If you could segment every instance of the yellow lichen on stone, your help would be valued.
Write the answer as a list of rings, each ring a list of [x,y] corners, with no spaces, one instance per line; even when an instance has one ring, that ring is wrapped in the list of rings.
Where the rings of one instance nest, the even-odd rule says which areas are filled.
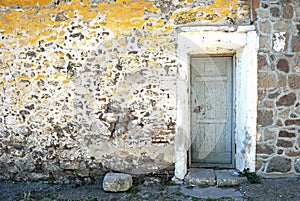
[[[54,75],[54,79],[57,79],[61,77],[64,77],[66,75],[63,73],[58,73]]]
[[[24,76],[20,76],[16,79],[19,81],[24,80],[30,81],[32,79],[30,77]]]
[[[6,79],[3,79],[0,83],[0,87],[3,87],[5,85],[6,81]]]
[[[14,34],[19,37],[22,42],[18,43],[19,47],[26,46],[26,41],[30,44],[36,44],[39,40],[50,41],[57,40],[53,34],[58,34],[53,32],[53,28],[58,27],[62,28],[66,23],[70,23],[75,16],[74,13],[78,15],[80,20],[94,20],[90,27],[104,26],[115,33],[121,33],[126,32],[135,27],[141,27],[147,20],[144,19],[144,8],[154,13],[160,9],[152,7],[152,2],[137,2],[133,1],[119,2],[111,2],[108,7],[106,3],[99,3],[97,9],[92,9],[88,1],[80,2],[79,0],[75,0],[70,3],[66,3],[50,8],[40,8],[39,10],[33,9],[24,9],[22,12],[14,10],[9,13],[4,14],[0,16],[0,26],[4,34]],[[158,28],[164,28],[163,20],[158,19],[150,19],[149,22],[153,21],[152,25],[147,27],[147,29],[152,30]],[[60,12],[63,12],[67,19],[63,22],[54,20],[56,15]],[[35,3],[46,3],[46,1],[32,1],[31,5],[35,5]],[[100,12],[104,19],[97,19]],[[18,1],[9,1],[6,5],[10,5],[10,3]],[[66,33],[62,31],[59,35],[62,35]],[[20,5],[24,6],[26,2]],[[27,34],[19,34],[22,32]],[[51,36],[50,39],[46,37]]]
[[[231,13],[233,12],[232,11],[237,9],[238,0],[231,1],[229,0],[224,1],[222,0],[217,0],[215,4],[210,5],[206,7],[199,7],[191,9],[184,9],[176,11],[171,17],[171,19],[173,19],[175,24],[191,24],[195,22],[200,23],[207,23],[208,21],[211,23],[215,23],[223,20],[227,17],[235,17],[236,15]]]
[[[0,0],[0,5],[3,6],[18,5],[23,6],[27,6],[44,5],[48,5],[52,2],[49,0]]]
[[[87,0],[51,0],[51,6],[30,6],[27,0],[19,7],[3,8],[4,12],[0,15],[1,53],[1,69],[3,73],[0,81],[0,85],[3,89],[1,95],[10,101],[3,102],[9,111],[0,113],[8,117],[5,121],[10,128],[19,132],[23,122],[31,126],[29,131],[19,134],[28,136],[30,130],[32,136],[38,134],[36,149],[48,150],[49,136],[53,137],[53,158],[59,156],[60,161],[66,161],[59,164],[60,172],[70,168],[64,162],[81,163],[88,166],[83,170],[89,173],[91,163],[107,165],[120,170],[125,166],[131,171],[134,166],[125,159],[131,157],[141,169],[147,171],[161,168],[164,164],[173,165],[172,143],[174,142],[176,118],[176,83],[178,65],[176,25],[188,25],[204,21],[211,25],[218,25],[228,18],[239,14],[236,10],[241,8],[235,0],[231,1],[227,0],[201,1],[201,6],[191,0],[170,1],[170,8],[159,1],[119,0],[97,1]],[[41,157],[42,163],[56,164],[54,159]],[[37,150],[26,149],[24,153],[30,155]],[[151,159],[151,167],[144,164],[144,160]],[[30,4],[38,3],[43,1],[32,0]],[[14,116],[9,113],[11,111],[19,115]],[[78,170],[74,165],[74,174]],[[25,169],[19,171],[28,174]],[[168,147],[165,151],[162,147]],[[144,159],[139,161],[140,156]]]
[[[34,79],[38,81],[38,80],[46,78],[45,77],[45,76],[41,74],[37,74],[39,75]]]
[[[15,79],[11,79],[7,82],[10,84],[11,84],[15,83]]]
[[[41,37],[42,36],[46,36],[54,32],[48,30],[52,29],[54,24],[52,23],[49,24],[44,22],[44,18],[46,19],[44,15],[42,14],[36,14],[36,9],[26,9],[21,12],[11,10],[11,12],[7,14],[3,14],[0,18],[0,26],[1,28],[4,32],[4,34],[14,34],[20,38],[21,39],[22,38],[26,40],[31,44],[33,44],[37,42]],[[20,46],[21,45],[25,45],[27,44],[19,43],[19,48]]]
[[[70,82],[71,79],[67,77],[66,78],[63,82],[63,84],[71,83]]]
[[[152,3],[153,2],[144,2],[146,1],[138,2],[134,2],[126,0],[125,3],[117,1],[118,2],[111,2],[109,8],[106,3],[99,4],[97,10],[102,11],[103,15],[107,16],[106,17],[105,25],[111,30],[118,33],[119,32],[125,32],[129,30],[129,28],[135,27],[139,27],[147,21],[144,19],[144,10],[146,9],[149,11],[154,12],[160,10],[157,8],[153,8]]]
[[[91,8],[91,4],[86,0],[82,2],[78,0],[75,0],[70,3],[63,3],[52,8],[41,8],[40,10],[32,9],[26,9],[22,12],[12,10],[10,13],[4,14],[0,17],[0,25],[5,34],[11,33],[16,34],[16,30],[22,30],[26,32],[27,36],[22,35],[21,38],[24,38],[20,44],[26,45],[26,40],[31,44],[35,43],[43,37],[51,36],[54,27],[62,25],[62,22],[58,22],[52,19],[59,12],[63,12],[69,18],[65,22],[70,22],[73,17],[75,12],[83,20],[96,19],[100,12],[104,19],[95,20],[94,26],[104,26],[117,34],[120,33],[127,32],[131,28],[144,26],[149,30],[162,29],[165,31],[169,31],[173,29],[169,26],[166,26],[163,20],[154,18],[144,19],[144,11],[145,9],[151,12],[156,12],[160,9],[153,7],[152,2],[122,1],[111,2],[109,6],[104,2],[98,4],[97,8]],[[227,1],[217,0],[215,4],[210,5],[206,7],[199,7],[195,9],[183,9],[174,13],[171,19],[175,19],[175,24],[187,24],[199,21],[206,21],[217,22],[226,17],[236,17],[236,15],[231,13],[231,9],[237,9],[237,0],[232,1],[226,0]],[[20,5],[25,6],[30,6],[37,4],[42,5],[46,5],[50,3],[50,0],[39,0],[30,1],[23,1]],[[5,6],[15,3],[19,4],[21,1],[14,0],[5,1]],[[52,37],[45,39],[49,41],[57,40],[53,35]],[[66,34],[63,30],[59,35]],[[203,13],[203,15],[198,15],[199,13]]]

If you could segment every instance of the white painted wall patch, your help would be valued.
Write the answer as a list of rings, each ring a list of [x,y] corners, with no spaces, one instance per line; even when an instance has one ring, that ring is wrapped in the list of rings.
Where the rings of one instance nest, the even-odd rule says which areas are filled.
[[[285,47],[286,39],[286,32],[277,32],[279,33],[274,33],[273,38],[273,49],[278,52],[283,51]]]

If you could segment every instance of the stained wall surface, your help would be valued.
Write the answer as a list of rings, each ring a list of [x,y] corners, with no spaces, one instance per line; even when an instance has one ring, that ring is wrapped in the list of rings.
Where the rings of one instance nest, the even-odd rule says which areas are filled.
[[[33,1],[5,0],[1,1],[0,30],[0,59],[1,63],[0,80],[1,93],[0,128],[0,163],[1,169],[0,178],[22,180],[29,179],[44,179],[52,175],[57,179],[81,177],[95,177],[107,170],[126,172],[134,174],[155,172],[166,169],[173,169],[174,161],[174,142],[176,119],[176,76],[177,70],[176,27],[181,25],[200,24],[248,24],[250,7],[247,1],[223,1],[219,0],[201,1],[146,1],[128,0],[124,1],[98,0],[37,0]]]
[[[37,0],[33,1],[1,0],[0,31],[1,90],[0,131],[0,165],[1,169],[0,178],[21,180],[32,179],[44,179],[54,175],[55,179],[95,177],[107,170],[126,172],[134,174],[151,173],[166,169],[173,169],[174,159],[173,143],[175,134],[176,116],[175,117],[177,60],[176,51],[176,27],[180,25],[199,24],[242,24],[249,23],[249,4],[244,1],[223,1],[219,0],[203,1],[110,1],[92,0],[88,1],[70,0]]]
[[[138,174],[151,173],[174,168],[174,140],[176,133],[176,81],[178,62],[176,33],[179,26],[210,25],[249,25],[251,21],[251,3],[247,0],[172,0],[31,0],[0,0],[0,128],[0,179],[46,179],[50,176],[58,180],[69,178],[94,178],[109,170]],[[300,173],[299,131],[300,127],[300,107],[298,101],[300,94],[299,61],[299,1],[261,1],[257,10],[257,20],[256,24],[260,39],[258,79],[259,89],[257,156],[257,168],[258,172],[277,173]]]

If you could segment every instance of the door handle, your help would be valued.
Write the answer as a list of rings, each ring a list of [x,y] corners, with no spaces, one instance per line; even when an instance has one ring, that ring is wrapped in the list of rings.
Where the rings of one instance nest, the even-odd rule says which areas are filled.
[[[201,106],[197,106],[194,110],[193,112],[198,113],[200,113],[202,109],[202,107]]]

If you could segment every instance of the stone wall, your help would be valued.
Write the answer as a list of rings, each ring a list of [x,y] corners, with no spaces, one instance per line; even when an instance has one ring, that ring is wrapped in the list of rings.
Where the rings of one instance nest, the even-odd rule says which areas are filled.
[[[25,1],[7,0],[0,2],[0,120],[0,169],[0,179],[46,179],[53,176],[57,179],[95,177],[108,170],[113,170],[135,174],[150,173],[173,168],[174,143],[176,119],[176,81],[178,58],[177,52],[176,27],[184,25],[242,25],[250,23],[250,2],[243,0],[226,1],[216,0],[204,1],[200,0],[170,1],[165,0],[141,1],[132,0],[122,1],[98,0],[37,0]],[[260,39],[260,45],[258,57],[258,84],[257,155],[256,168],[258,172],[270,174],[300,174],[300,34],[300,0],[261,0],[256,10],[257,18],[256,24]]]
[[[13,179],[17,180],[38,179],[94,178],[108,170],[120,171],[134,174],[151,173],[161,170],[173,168],[174,142],[176,119],[176,80],[178,59],[177,53],[176,27],[183,25],[241,25],[250,23],[250,4],[244,0],[213,0],[207,1],[175,0],[171,1],[165,0],[141,1],[133,0],[120,1],[100,0],[8,0],[0,2],[0,97],[0,179]],[[271,76],[267,86],[275,87],[278,74],[267,72]],[[288,79],[293,88],[297,88],[297,82],[291,81],[297,78],[291,74]],[[284,68],[284,62],[295,62],[291,57],[285,56],[280,68]],[[281,143],[294,143],[297,137],[289,137]],[[275,109],[268,109],[267,113],[274,121]],[[291,118],[284,124],[295,124],[298,120]],[[296,130],[291,130],[287,135],[296,135]],[[280,97],[290,93],[281,91]],[[289,38],[298,39],[289,32]],[[291,104],[283,102],[278,99],[279,104]],[[283,70],[279,70],[284,75],[288,74]],[[262,51],[262,57],[268,54]],[[268,96],[270,90],[264,90]],[[288,72],[293,72],[291,65]],[[288,96],[299,96],[293,93]],[[268,127],[262,127],[262,132]]]
[[[258,94],[259,98],[258,103],[258,110],[257,157],[256,168],[258,172],[270,174],[300,174],[300,76],[300,4],[299,0],[287,0],[283,1],[269,0],[263,0],[256,11],[258,20],[256,24],[260,39],[260,45],[258,59]]]

